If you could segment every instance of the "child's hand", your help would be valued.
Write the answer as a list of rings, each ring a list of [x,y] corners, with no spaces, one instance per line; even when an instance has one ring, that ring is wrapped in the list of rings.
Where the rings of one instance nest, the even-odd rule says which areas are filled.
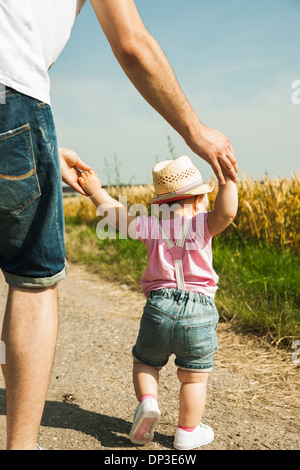
[[[80,177],[78,179],[82,188],[90,195],[93,195],[96,191],[102,187],[101,182],[97,175],[93,170],[89,170],[82,173]]]

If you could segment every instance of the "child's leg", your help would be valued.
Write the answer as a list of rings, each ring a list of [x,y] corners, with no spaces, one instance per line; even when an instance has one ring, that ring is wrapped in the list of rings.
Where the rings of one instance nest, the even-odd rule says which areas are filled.
[[[177,372],[178,378],[182,385],[181,386],[179,398],[179,417],[178,426],[186,428],[195,428],[201,421],[204,411],[206,400],[206,392],[209,373],[188,371],[179,368]]]
[[[160,416],[160,413],[157,401],[157,393],[159,373],[159,369],[134,360],[133,367],[133,379],[136,396],[140,403],[136,409],[129,437],[132,442],[139,445],[143,445],[152,441],[155,427]]]
[[[157,393],[160,368],[156,368],[134,360],[133,365],[133,380],[136,396],[139,401],[146,395],[151,395],[157,398]]]

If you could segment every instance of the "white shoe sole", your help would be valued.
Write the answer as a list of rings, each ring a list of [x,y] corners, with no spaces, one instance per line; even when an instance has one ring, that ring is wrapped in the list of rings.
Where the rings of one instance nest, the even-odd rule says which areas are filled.
[[[160,417],[160,413],[156,411],[152,410],[148,410],[143,413],[142,414],[137,422],[132,428],[129,436],[132,443],[140,445],[145,445],[152,441],[154,436],[154,432]]]

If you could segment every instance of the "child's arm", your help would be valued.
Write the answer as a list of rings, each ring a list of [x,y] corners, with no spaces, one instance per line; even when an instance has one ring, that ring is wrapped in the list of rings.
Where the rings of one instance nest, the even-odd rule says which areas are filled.
[[[92,169],[81,174],[79,181],[82,187],[90,196],[100,215],[105,215],[107,222],[122,232],[128,234],[129,226],[137,217],[128,214],[127,208],[109,195],[102,187],[101,181]]]
[[[215,201],[214,205],[214,209],[208,214],[208,228],[211,235],[215,235],[221,232],[227,228],[233,220],[236,215],[238,207],[238,197],[237,193],[236,184],[232,181],[230,177],[226,175],[224,180],[226,181],[225,185],[219,185],[219,189]]]

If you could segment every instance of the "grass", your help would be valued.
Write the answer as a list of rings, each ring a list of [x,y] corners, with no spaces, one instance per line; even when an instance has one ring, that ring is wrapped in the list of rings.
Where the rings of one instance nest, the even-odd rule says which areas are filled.
[[[214,267],[220,278],[216,298],[216,302],[221,319],[234,321],[245,330],[258,334],[265,335],[275,344],[290,345],[293,340],[300,337],[300,280],[299,257],[286,250],[281,250],[265,242],[259,244],[254,241],[246,241],[232,235],[229,237],[215,237],[213,244]],[[91,272],[99,274],[103,277],[120,282],[140,291],[140,281],[147,264],[147,256],[145,246],[139,241],[128,239],[97,239],[95,224],[77,223],[69,219],[66,224],[67,256],[70,261],[86,265]]]
[[[70,261],[86,265],[91,272],[105,276],[107,279],[117,281],[128,285],[133,288],[138,289],[140,285],[141,276],[147,264],[147,254],[144,245],[140,242],[129,239],[98,239],[96,233],[96,228],[90,225],[79,224],[75,223],[66,223],[66,232],[67,257]]]
[[[260,334],[266,334],[274,343],[290,344],[300,333],[300,281],[299,258],[293,256],[289,251],[280,251],[276,248],[266,243],[259,246],[256,242],[243,242],[229,238],[219,238],[214,241],[214,266],[220,278],[217,294],[217,301],[223,318],[235,318],[246,330]]]

